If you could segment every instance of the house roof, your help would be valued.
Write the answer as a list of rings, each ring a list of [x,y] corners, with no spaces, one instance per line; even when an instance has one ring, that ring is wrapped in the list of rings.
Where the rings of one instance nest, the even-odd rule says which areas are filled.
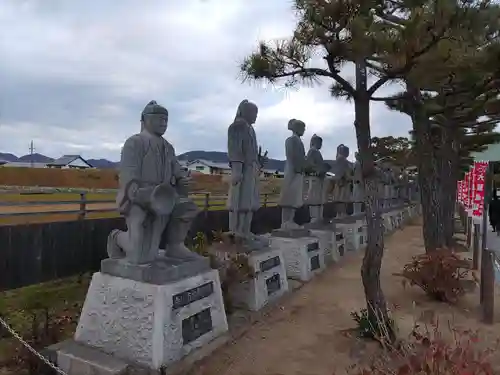
[[[29,162],[18,161],[10,162],[6,162],[0,161],[0,165],[2,165],[4,167],[32,167],[41,168],[46,166],[47,165],[46,163],[34,162],[33,163]]]
[[[79,155],[63,155],[63,156],[58,159],[57,159],[50,163],[47,163],[47,165],[52,166],[65,166],[78,159],[80,159],[84,162],[91,167],[93,166],[90,164],[84,159]]]
[[[229,164],[226,162],[218,162],[207,160],[197,159],[192,161],[191,161],[186,164],[188,166],[195,163],[199,163],[209,167],[223,169],[230,169]]]

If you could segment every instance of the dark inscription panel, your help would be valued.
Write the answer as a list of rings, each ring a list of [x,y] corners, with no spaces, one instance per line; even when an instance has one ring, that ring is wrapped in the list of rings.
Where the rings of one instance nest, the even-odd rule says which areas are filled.
[[[343,235],[342,233],[338,233],[337,235],[336,233],[336,240],[339,241],[343,239]]]
[[[200,300],[209,296],[214,292],[213,282],[209,282],[198,287],[180,293],[173,296],[173,305],[172,309],[177,309],[188,305],[196,301]]]
[[[269,270],[280,265],[280,260],[279,256],[276,256],[261,262],[260,263],[260,268],[262,272]]]
[[[360,236],[360,242],[359,240],[360,245],[364,245],[364,236]]]
[[[210,308],[208,308],[203,310],[198,313],[186,318],[182,322],[182,330],[183,346],[195,340],[205,334],[211,331],[213,327]]]
[[[363,227],[358,227],[358,233],[364,232],[363,231]]]
[[[344,256],[344,251],[345,253],[344,246],[345,245],[340,245],[338,249],[339,251],[340,256]]]
[[[319,249],[319,242],[312,242],[314,243],[309,243],[307,246],[307,250],[308,252],[315,251]]]
[[[310,258],[311,270],[313,271],[319,268],[320,268],[320,264],[319,255],[316,255]]]
[[[266,279],[266,285],[268,296],[269,296],[278,291],[281,289],[281,282],[279,273],[274,275]]]

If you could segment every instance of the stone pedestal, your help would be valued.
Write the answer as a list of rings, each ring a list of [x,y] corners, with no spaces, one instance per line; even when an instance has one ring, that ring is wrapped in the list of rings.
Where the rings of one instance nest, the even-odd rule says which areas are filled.
[[[325,268],[324,255],[324,250],[320,247],[318,239],[313,237],[298,237],[294,238],[286,237],[270,236],[271,246],[282,251],[285,262],[286,274],[288,278],[295,279],[302,281],[308,281],[317,273],[321,272]]]
[[[365,227],[362,220],[359,220],[352,223],[337,224],[337,228],[341,229],[343,232],[345,240],[345,243],[347,251],[356,251],[360,249],[364,245],[366,245]]]
[[[355,227],[354,223],[348,223],[350,224],[343,223],[339,223],[335,225],[337,229],[341,230],[344,238],[345,247],[345,251],[354,251],[354,231],[355,231],[354,227]]]
[[[364,220],[360,220],[356,222],[356,233],[355,240],[356,250],[360,250],[366,248],[367,242],[367,228],[366,224]]]
[[[334,261],[338,261],[341,257],[345,255],[346,248],[345,239],[342,229],[336,228],[334,234],[334,243],[333,247],[334,251],[332,253],[334,257]]]
[[[384,230],[384,234],[389,234],[392,230],[391,216],[389,214],[385,213],[383,215],[382,213],[382,218]]]
[[[279,298],[288,291],[288,283],[282,249],[275,247],[271,247],[261,250],[252,252],[248,254],[248,260],[249,266],[256,272],[253,279],[237,284],[231,286],[229,292],[231,301],[234,306],[255,311],[259,310],[270,302]]]
[[[161,284],[148,283],[119,277],[99,272],[93,275],[74,338],[77,343],[96,349],[119,359],[156,370],[162,367],[167,367],[196,349],[208,343],[228,330],[218,272],[213,269],[196,275]]]
[[[333,247],[335,239],[335,233],[332,227],[332,230],[320,229],[311,229],[311,235],[317,238],[319,242],[319,246],[322,250],[324,254],[324,259],[325,265],[330,264],[336,261],[333,253],[334,247]]]

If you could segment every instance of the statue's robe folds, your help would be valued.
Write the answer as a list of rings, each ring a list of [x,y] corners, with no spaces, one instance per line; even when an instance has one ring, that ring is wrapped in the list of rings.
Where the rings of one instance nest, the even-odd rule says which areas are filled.
[[[166,245],[184,242],[186,222],[190,222],[196,215],[198,210],[195,204],[186,196],[180,196],[175,189],[177,180],[186,177],[176,157],[173,146],[162,137],[155,136],[146,131],[141,132],[127,139],[122,149],[119,173],[119,188],[117,196],[117,203],[120,213],[125,216],[128,231],[120,234],[121,238],[118,244],[125,252],[128,259],[135,263],[146,263],[152,261],[157,256],[163,231],[167,228]],[[170,184],[172,188],[172,196],[165,197],[165,202],[169,201],[168,205],[171,209],[169,215],[156,215],[148,209],[148,205],[137,203],[132,201],[141,188],[153,188],[161,184]]]
[[[235,163],[241,163],[242,167],[242,180],[238,184],[230,186],[227,203],[228,210],[234,212],[241,212],[256,211],[260,206],[260,194],[259,190],[260,168],[258,158],[258,148],[255,129],[242,118],[238,118],[228,127],[228,157],[231,167]]]
[[[284,179],[281,188],[281,192],[279,202],[279,206],[287,208],[300,208],[303,204],[303,195],[304,175],[303,171],[305,166],[305,149],[302,140],[295,134],[286,139],[285,143],[286,159],[284,174]]]
[[[318,149],[312,148],[308,152],[306,158],[306,162],[308,169],[307,177],[308,185],[308,190],[305,204],[312,206],[317,206],[325,204],[327,193],[326,168],[324,160],[321,153]]]
[[[340,202],[349,202],[351,199],[351,175],[352,173],[351,168],[351,164],[345,159],[337,159],[335,163],[335,167],[334,171],[335,175],[335,183],[333,193],[333,200]]]

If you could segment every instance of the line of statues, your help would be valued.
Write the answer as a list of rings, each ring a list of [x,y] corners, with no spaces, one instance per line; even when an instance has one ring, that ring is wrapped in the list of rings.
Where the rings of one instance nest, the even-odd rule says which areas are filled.
[[[110,258],[138,265],[152,263],[162,258],[194,259],[200,256],[190,251],[184,244],[189,229],[199,210],[188,194],[189,175],[181,168],[172,145],[163,137],[168,125],[168,109],[151,100],[141,113],[141,131],[127,139],[122,150],[119,171],[119,188],[116,201],[120,212],[126,219],[127,231],[113,230],[108,237],[107,251]],[[301,120],[291,119],[288,123],[288,128],[293,134],[285,140],[286,159],[284,176],[279,202],[282,212],[282,229],[293,229],[299,227],[294,221],[295,211],[304,205],[308,205],[312,223],[319,222],[323,219],[323,207],[329,195],[333,194],[334,200],[342,202],[356,202],[355,211],[360,212],[364,194],[360,160],[357,154],[355,163],[348,162],[349,148],[342,144],[337,147],[336,161],[326,163],[321,152],[323,141],[320,136],[313,134],[307,154],[302,139],[307,125]],[[228,157],[231,170],[231,181],[228,194],[229,231],[244,244],[252,249],[268,245],[268,240],[253,234],[251,228],[253,215],[260,206],[259,186],[261,172],[267,157],[261,155],[254,128],[258,115],[258,105],[244,99],[238,107],[234,121],[228,128]],[[399,193],[396,182],[402,179],[390,165],[380,165],[380,190],[385,198],[397,198]],[[166,237],[166,247],[164,252],[159,252],[160,242],[164,233]]]

